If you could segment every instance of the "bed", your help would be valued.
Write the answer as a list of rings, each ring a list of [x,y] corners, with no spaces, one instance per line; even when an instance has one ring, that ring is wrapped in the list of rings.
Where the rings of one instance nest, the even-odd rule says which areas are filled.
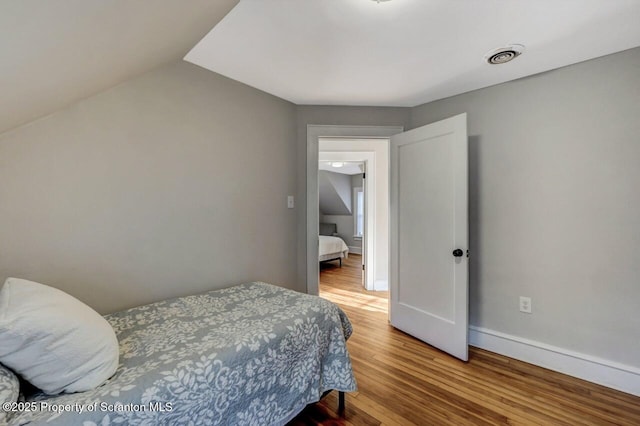
[[[339,260],[341,267],[342,265],[342,259],[348,258],[348,247],[345,242],[341,238],[337,236],[337,225],[332,223],[320,223],[319,230],[319,247],[318,258],[319,262]]]
[[[349,320],[340,308],[327,300],[259,282],[254,282],[198,295],[173,299],[134,308],[105,316],[116,332],[120,347],[120,363],[114,375],[102,386],[86,392],[49,396],[37,391],[25,391],[20,400],[33,403],[30,411],[9,413],[8,424],[85,425],[172,425],[176,424],[241,425],[282,425],[289,421],[308,404],[318,401],[328,391],[350,392],[357,390],[345,342],[353,331]],[[50,409],[64,405],[69,408],[65,411]]]

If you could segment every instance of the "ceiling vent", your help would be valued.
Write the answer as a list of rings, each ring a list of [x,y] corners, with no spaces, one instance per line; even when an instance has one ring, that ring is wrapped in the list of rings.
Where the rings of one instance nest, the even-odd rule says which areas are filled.
[[[524,52],[524,46],[519,44],[513,44],[507,46],[495,49],[489,52],[485,55],[485,59],[488,63],[493,65],[506,63],[514,59],[518,56]]]

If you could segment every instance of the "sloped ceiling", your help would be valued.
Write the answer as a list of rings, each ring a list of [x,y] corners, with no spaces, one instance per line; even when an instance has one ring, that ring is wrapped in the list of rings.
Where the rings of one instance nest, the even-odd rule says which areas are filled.
[[[351,179],[349,175],[336,173],[328,171],[320,170],[318,174],[319,200],[319,210],[322,214],[331,215],[351,215]]]
[[[237,4],[238,0],[55,0],[1,0],[0,8],[0,133],[27,122],[55,111],[78,100],[92,95],[167,62],[180,59]]]

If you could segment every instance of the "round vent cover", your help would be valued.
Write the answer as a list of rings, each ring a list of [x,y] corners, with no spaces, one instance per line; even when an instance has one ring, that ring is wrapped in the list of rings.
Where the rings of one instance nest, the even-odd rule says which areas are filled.
[[[524,45],[514,44],[503,47],[495,49],[489,52],[485,56],[485,60],[490,64],[501,64],[506,63],[512,60],[524,52]]]

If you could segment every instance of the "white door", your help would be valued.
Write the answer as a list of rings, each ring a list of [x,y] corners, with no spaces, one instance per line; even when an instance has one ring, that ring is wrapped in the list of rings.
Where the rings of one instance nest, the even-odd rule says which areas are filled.
[[[391,186],[390,190],[391,220],[390,321],[393,326],[465,361],[468,357],[468,173],[466,113],[394,136],[391,139]]]

